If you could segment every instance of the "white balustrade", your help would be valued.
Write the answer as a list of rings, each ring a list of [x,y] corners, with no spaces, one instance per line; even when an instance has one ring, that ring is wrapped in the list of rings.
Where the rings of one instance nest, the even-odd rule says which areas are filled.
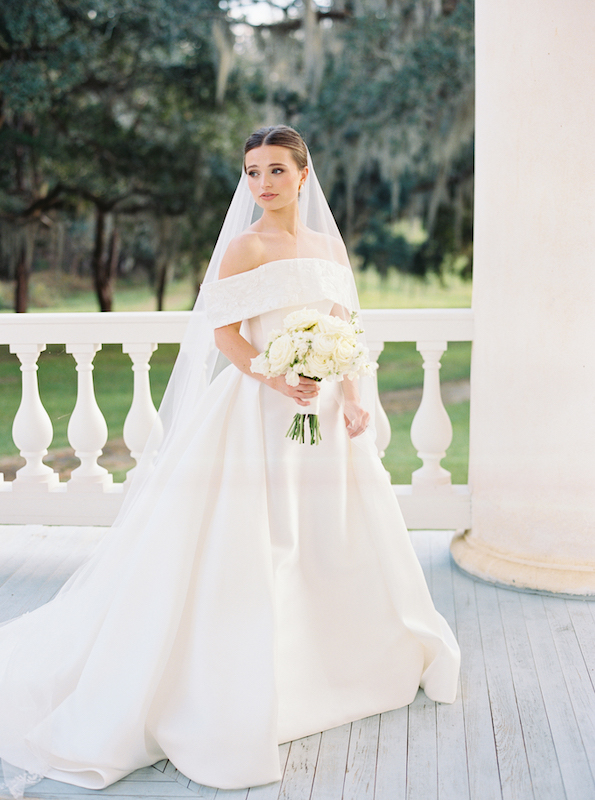
[[[40,399],[37,376],[37,361],[41,352],[45,349],[46,344],[26,344],[10,345],[10,352],[15,353],[21,363],[22,381],[22,393],[21,402],[13,423],[12,432],[14,441],[26,463],[17,473],[12,487],[13,491],[27,491],[46,492],[59,483],[59,477],[50,467],[42,462],[53,437],[53,430],[51,421]]]
[[[442,402],[439,376],[440,360],[447,347],[447,341],[427,341],[417,343],[417,349],[423,357],[424,378],[422,400],[411,425],[411,439],[419,457],[423,462],[423,466],[412,473],[412,483],[413,491],[443,490],[451,488],[451,473],[439,465],[452,441],[453,432],[451,422]]]
[[[132,403],[124,424],[123,437],[132,457],[138,463],[154,423],[157,416],[157,411],[152,400],[149,376],[150,365],[149,360],[158,345],[152,343],[140,344],[123,344],[122,348],[123,352],[128,354],[133,364],[132,368],[134,376],[133,398]],[[128,471],[125,483],[129,485],[136,467]]]
[[[73,470],[68,485],[68,491],[103,491],[111,489],[113,479],[109,472],[97,463],[97,459],[102,453],[102,449],[107,441],[108,431],[105,419],[96,401],[92,373],[95,354],[101,348],[101,344],[66,344],[66,351],[74,356],[76,362],[77,380],[77,400],[68,425],[68,439],[81,463],[79,467]]]
[[[389,420],[378,396],[377,395],[375,408],[376,446],[380,457],[383,458],[391,438],[391,429]],[[368,342],[371,361],[376,363],[384,348],[384,342]]]
[[[137,463],[157,417],[150,390],[149,363],[156,346],[150,342],[179,343],[183,337],[190,314],[186,312],[140,312],[134,313],[113,313],[0,315],[0,343],[7,343],[22,363],[23,399],[13,424],[14,440],[27,462],[13,481],[0,482],[0,522],[40,522],[58,524],[110,524],[116,516],[132,473],[130,469],[125,484],[113,484],[112,476],[96,462],[107,440],[107,425],[96,401],[93,383],[93,359],[101,344],[118,343],[131,358],[134,381],[133,400],[124,424],[124,440]],[[439,465],[452,439],[452,427],[441,398],[439,377],[440,359],[449,341],[470,341],[473,337],[473,313],[468,309],[363,310],[362,315],[372,359],[377,360],[386,341],[414,341],[424,360],[424,383],[422,400],[411,429],[412,440],[424,465],[412,475],[412,483],[393,487],[408,525],[414,528],[467,528],[470,524],[470,496],[468,486],[452,486],[449,472]],[[66,350],[75,357],[79,392],[68,428],[68,438],[81,462],[69,481],[60,483],[57,476],[42,460],[52,439],[52,425],[40,399],[37,381],[37,358],[46,345],[39,342],[68,343]],[[390,425],[381,405],[376,409],[377,447],[383,453],[390,441]],[[35,494],[34,504],[29,498]]]

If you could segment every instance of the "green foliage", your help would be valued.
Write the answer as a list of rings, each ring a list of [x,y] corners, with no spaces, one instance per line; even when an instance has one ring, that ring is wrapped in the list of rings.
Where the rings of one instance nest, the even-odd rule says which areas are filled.
[[[69,246],[84,251],[75,261],[84,272],[92,265],[107,286],[119,270],[141,267],[157,286],[173,272],[191,271],[198,282],[236,183],[242,138],[261,120],[275,119],[296,125],[307,138],[332,207],[352,250],[364,266],[385,276],[394,270],[419,275],[456,273],[469,278],[472,266],[473,134],[473,0],[451,0],[438,5],[432,0],[361,0],[354,9],[337,1],[319,5],[314,28],[303,17],[303,5],[290,2],[281,23],[255,27],[252,37],[235,28],[223,2],[207,0],[7,0],[0,9],[0,274],[4,278],[63,257],[47,252],[58,221],[86,228],[84,242],[66,234]],[[411,242],[394,224],[403,218],[423,220],[425,240]],[[243,37],[233,53],[234,34]]]
[[[89,205],[110,216],[104,232],[96,228],[96,265],[106,261],[107,236],[127,218],[140,219],[141,226],[151,224],[155,249],[162,249],[156,221],[168,216],[178,218],[183,231],[175,240],[193,261],[202,258],[213,237],[214,217],[220,222],[238,176],[231,175],[226,163],[240,151],[241,134],[234,132],[238,118],[250,119],[240,81],[231,75],[224,103],[217,96],[219,55],[213,43],[212,26],[225,17],[214,0],[143,0],[141,4],[129,1],[26,0],[5,4],[0,12],[0,219],[13,226],[35,225],[40,218],[48,229],[61,214],[89,216]],[[3,273],[8,274],[20,256],[3,245]],[[12,240],[5,227],[4,242]],[[134,234],[127,237],[133,251]],[[130,254],[117,253],[118,262]],[[38,239],[44,229],[35,229]]]
[[[387,342],[384,349],[379,358],[378,383],[380,392],[392,391],[398,389],[404,389],[420,386],[423,382],[422,360],[413,342]],[[447,349],[442,358],[440,374],[441,381],[454,381],[469,378],[470,370],[471,342],[450,342]]]
[[[404,413],[388,415],[391,426],[391,439],[383,460],[384,467],[390,472],[392,484],[410,484],[411,474],[422,466],[422,461],[418,458],[410,438],[410,430],[415,412],[404,412]],[[445,405],[453,427],[453,441],[440,465],[451,472],[452,484],[466,484],[468,480],[469,434],[469,401]]]
[[[472,257],[474,47],[473,42],[473,0],[455,0],[442,4],[441,12],[431,0],[396,0],[380,4],[374,0],[362,0],[354,14],[340,14],[340,6],[320,7],[320,16],[328,14],[333,23],[323,30],[324,70],[316,86],[304,76],[300,91],[278,86],[271,95],[285,119],[298,125],[307,138],[336,217],[351,246],[361,255],[365,266],[372,266],[385,275],[391,268],[426,276],[430,271],[440,275],[455,267],[470,277]],[[421,217],[427,233],[427,242],[411,248],[391,230],[395,219]],[[288,58],[282,50],[281,63]]]
[[[363,233],[355,249],[355,253],[362,258],[360,269],[367,270],[371,265],[382,277],[386,277],[390,269],[394,269],[404,272],[412,272],[413,260],[413,248],[402,234],[394,232],[389,225],[382,223],[378,218],[372,218],[367,228]]]

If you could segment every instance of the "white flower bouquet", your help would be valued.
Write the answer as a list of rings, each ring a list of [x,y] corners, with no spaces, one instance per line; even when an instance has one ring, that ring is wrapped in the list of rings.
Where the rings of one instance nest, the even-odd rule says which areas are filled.
[[[251,360],[251,371],[270,377],[284,375],[288,385],[297,386],[301,375],[315,380],[342,381],[344,376],[352,379],[360,375],[373,375],[377,365],[370,363],[368,349],[358,340],[357,334],[363,332],[358,328],[356,314],[352,313],[348,321],[335,316],[322,314],[316,310],[305,309],[290,313],[284,320],[284,329],[271,331],[264,352]],[[318,416],[319,396],[305,410],[296,414],[286,435],[304,444],[306,417],[310,428],[310,444],[318,444],[321,438]]]

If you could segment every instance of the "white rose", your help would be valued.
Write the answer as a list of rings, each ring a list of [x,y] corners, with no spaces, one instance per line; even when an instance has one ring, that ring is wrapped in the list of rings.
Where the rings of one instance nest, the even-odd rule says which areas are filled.
[[[284,374],[289,368],[295,357],[295,349],[291,337],[287,334],[282,334],[270,344],[268,352],[268,357],[271,373],[278,375]]]
[[[321,333],[336,334],[351,335],[353,332],[350,323],[334,315],[322,315],[318,324],[318,328]]]
[[[334,371],[332,361],[327,357],[312,351],[306,358],[304,368],[304,374],[308,377],[322,379]]]
[[[328,333],[319,333],[314,336],[313,343],[313,348],[315,352],[329,357],[334,351],[337,345],[337,337]]]
[[[344,370],[351,365],[355,354],[355,349],[353,343],[347,339],[340,339],[337,343],[333,356],[340,370]]]
[[[304,309],[292,312],[284,318],[284,326],[289,330],[305,330],[315,325],[321,319],[321,314],[317,310],[304,308]]]

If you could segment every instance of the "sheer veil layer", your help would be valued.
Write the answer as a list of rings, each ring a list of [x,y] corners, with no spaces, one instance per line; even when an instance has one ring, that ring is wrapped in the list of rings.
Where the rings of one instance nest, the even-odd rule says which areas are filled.
[[[172,441],[186,429],[192,410],[225,360],[216,348],[212,326],[206,312],[203,288],[218,280],[221,262],[230,242],[248,228],[261,215],[261,209],[256,204],[248,187],[247,175],[242,172],[223,224],[191,315],[190,321],[159,410],[158,418],[137,469],[126,501],[115,524],[119,523],[132,507],[148,476]],[[314,170],[311,157],[308,151],[308,175],[299,197],[300,218],[307,231],[307,236],[302,237],[298,234],[296,257],[313,257],[342,264],[351,272],[350,280],[351,290],[349,311],[361,312],[351,265],[344,242]],[[375,378],[362,378],[359,383],[363,406],[372,414],[371,428],[374,429],[374,414],[376,407],[377,391]],[[309,233],[317,234],[313,240]],[[365,333],[360,337],[365,341]]]

